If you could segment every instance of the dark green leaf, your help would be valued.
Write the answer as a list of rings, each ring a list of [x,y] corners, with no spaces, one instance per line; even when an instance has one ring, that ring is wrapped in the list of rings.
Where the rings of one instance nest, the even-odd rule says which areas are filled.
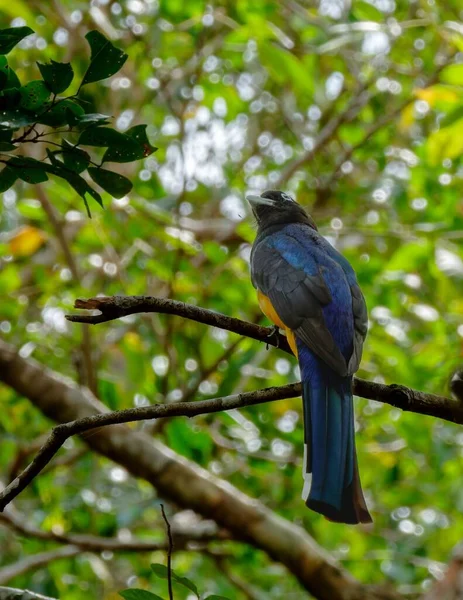
[[[171,571],[172,580],[182,585],[199,596],[199,594],[196,585],[187,578],[178,576],[177,574]],[[158,577],[164,579],[168,579],[168,570],[166,566],[158,563],[153,563],[150,565],[154,574]]]
[[[80,149],[75,147],[66,140],[63,140],[63,160],[65,165],[77,173],[84,171],[89,166],[90,157],[88,153]]]
[[[15,72],[11,68],[8,64],[7,60],[5,56],[0,55],[0,90],[5,90],[13,88],[20,88],[21,86],[20,82]]]
[[[230,599],[224,596],[220,595],[213,594],[205,597],[204,600],[230,600]]]
[[[120,69],[129,56],[117,48],[98,31],[91,31],[85,36],[91,48],[91,61],[82,81],[81,87],[86,84],[108,78],[116,73]]]
[[[9,53],[21,40],[29,35],[33,34],[34,32],[30,27],[25,26],[21,27],[16,27],[4,29],[0,30],[0,55],[4,55]]]
[[[8,142],[1,142],[0,140],[0,152],[8,152],[16,150],[19,147],[15,145]]]
[[[61,63],[51,60],[51,64],[45,64],[37,63],[41,74],[49,90],[55,94],[61,93],[68,88],[72,81],[74,74],[72,67],[70,63]]]
[[[79,121],[84,114],[84,109],[78,104],[72,100],[68,99],[60,101],[50,108],[42,113],[37,119],[37,123],[48,125],[52,127],[56,127],[66,125],[73,125],[73,121]]]
[[[120,143],[111,145],[105,153],[103,157],[103,162],[112,162],[123,163],[141,159],[145,156],[143,147],[129,137],[124,135],[124,139]]]
[[[461,105],[447,114],[442,120],[440,123],[440,127],[446,127],[458,121],[463,118],[463,105]]]
[[[79,139],[79,145],[85,145],[103,147],[107,147],[111,145],[123,145],[126,141],[127,136],[113,129],[105,127],[92,127],[83,131]],[[130,142],[134,143],[131,139]]]
[[[108,170],[92,167],[88,168],[88,172],[94,181],[102,188],[114,197],[116,198],[120,198],[126,195],[132,188],[132,184],[129,179],[117,173]]]
[[[6,111],[0,111],[0,130],[9,130],[14,131],[18,129],[34,123],[36,122],[33,115],[22,114],[17,111],[10,110]]]
[[[150,565],[151,569],[156,576],[165,579],[167,579],[168,575],[168,570],[166,566],[162,564],[158,563],[151,563]]]
[[[34,80],[19,89],[21,98],[20,102],[20,106],[27,110],[33,111],[38,109],[43,106],[50,96],[50,91],[43,80]]]
[[[17,178],[16,170],[10,168],[9,166],[5,166],[0,173],[0,193],[2,193],[9,189],[13,185]]]
[[[148,139],[146,132],[147,125],[136,125],[131,128],[124,133],[139,143],[142,147],[144,151],[144,158],[150,155],[158,149],[158,148],[151,145]]]
[[[81,128],[85,126],[96,125],[106,125],[111,118],[111,117],[103,114],[97,113],[88,113],[79,118],[78,125]]]
[[[119,595],[128,600],[163,600],[159,596],[148,591],[141,589],[134,588],[125,590],[119,592]]]
[[[13,168],[17,177],[28,183],[41,183],[47,181],[48,177],[44,169],[44,163],[28,157],[13,157],[8,161],[8,165]]]

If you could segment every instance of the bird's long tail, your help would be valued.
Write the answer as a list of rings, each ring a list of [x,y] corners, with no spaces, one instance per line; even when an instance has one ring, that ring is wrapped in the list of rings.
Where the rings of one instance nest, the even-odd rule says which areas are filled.
[[[352,385],[352,377],[341,377],[325,366],[318,363],[309,374],[302,372],[305,440],[304,477],[303,497],[308,507],[324,515],[332,521],[354,524],[372,522],[365,502],[361,486],[356,453]]]

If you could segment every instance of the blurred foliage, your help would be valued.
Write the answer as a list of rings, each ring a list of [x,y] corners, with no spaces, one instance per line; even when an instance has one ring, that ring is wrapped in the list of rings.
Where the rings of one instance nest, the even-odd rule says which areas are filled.
[[[113,126],[122,134],[143,121],[160,151],[138,162],[120,164],[121,174],[135,183],[132,191],[118,200],[103,193],[105,211],[96,207],[89,221],[77,194],[61,178],[34,186],[18,181],[4,194],[0,225],[0,332],[5,339],[51,368],[90,386],[111,409],[161,402],[207,398],[297,380],[296,362],[255,342],[166,315],[139,315],[88,330],[64,321],[75,298],[103,294],[148,294],[175,298],[249,320],[261,319],[247,267],[254,231],[243,194],[279,186],[294,194],[311,212],[323,234],[352,261],[367,300],[371,323],[359,376],[376,381],[399,383],[429,392],[448,393],[448,378],[461,361],[463,330],[463,161],[463,27],[460,1],[343,0],[239,0],[209,4],[196,0],[139,0],[78,2],[74,0],[0,0],[3,26],[30,27],[37,32],[23,39],[8,57],[21,82],[36,79],[35,61],[70,62],[82,78],[88,66],[87,32],[96,29],[130,55],[118,74],[96,86],[85,86],[80,93],[92,111],[117,116]],[[305,508],[301,499],[302,420],[300,402],[291,400],[221,414],[137,426],[304,528],[357,578],[370,584],[387,580],[411,595],[427,588],[440,573],[463,529],[462,431],[454,425],[361,399],[357,400],[358,450],[363,483],[375,522],[367,528],[335,525]],[[70,440],[60,457],[75,457],[40,476],[14,504],[33,524],[46,530],[165,539],[158,499],[151,487],[108,461],[84,451],[80,440]],[[165,561],[163,554],[85,553],[18,576],[10,583],[68,600],[85,597],[111,599],[126,587],[146,588],[164,597],[164,582],[153,581],[149,563]],[[2,479],[7,479],[28,459],[51,424],[24,399],[2,386],[0,419]],[[228,553],[233,574],[259,589],[264,598],[306,598],[297,582],[259,550],[229,541],[209,545]],[[189,576],[204,592],[245,598],[207,553],[179,551],[172,556],[176,573]],[[51,542],[17,536],[0,528],[0,563],[9,564],[53,546]],[[192,516],[171,506],[170,518],[188,521]]]

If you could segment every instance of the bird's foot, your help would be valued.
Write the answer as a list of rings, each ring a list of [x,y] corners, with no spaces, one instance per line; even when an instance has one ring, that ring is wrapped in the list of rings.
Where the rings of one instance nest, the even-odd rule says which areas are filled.
[[[275,337],[275,344],[272,344],[272,346],[276,346],[278,349],[279,345],[279,326],[275,325],[271,328],[272,330],[270,334],[266,337],[271,340]],[[270,349],[269,348],[269,342],[267,342],[266,346],[266,350]]]

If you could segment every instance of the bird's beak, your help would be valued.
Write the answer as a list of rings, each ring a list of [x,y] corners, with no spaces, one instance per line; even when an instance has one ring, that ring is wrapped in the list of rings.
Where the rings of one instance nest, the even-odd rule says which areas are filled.
[[[256,195],[248,195],[247,194],[246,199],[250,204],[253,208],[254,207],[258,205],[262,205],[273,206],[274,204],[274,200],[260,196]]]

